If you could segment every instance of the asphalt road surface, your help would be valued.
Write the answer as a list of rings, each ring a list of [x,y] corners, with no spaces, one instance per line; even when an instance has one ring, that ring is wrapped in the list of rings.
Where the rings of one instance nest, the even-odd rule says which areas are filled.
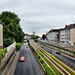
[[[28,43],[26,43],[22,45],[20,54],[16,68],[14,75],[42,75],[41,71],[32,53],[30,49],[27,44]],[[20,56],[24,56],[25,58],[25,62],[21,62],[19,61],[20,57]]]
[[[45,50],[49,52],[50,51],[51,53],[51,49],[52,50],[52,54],[58,57],[66,63],[71,66],[75,68],[75,60],[72,59],[61,54],[56,54],[56,52],[52,49],[49,48],[39,44],[40,43],[36,43],[38,44],[44,48]]]

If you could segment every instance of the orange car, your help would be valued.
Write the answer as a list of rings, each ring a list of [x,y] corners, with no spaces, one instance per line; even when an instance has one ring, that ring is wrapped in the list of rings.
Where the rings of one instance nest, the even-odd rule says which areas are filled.
[[[25,57],[23,56],[21,56],[20,59],[20,61],[25,61]]]

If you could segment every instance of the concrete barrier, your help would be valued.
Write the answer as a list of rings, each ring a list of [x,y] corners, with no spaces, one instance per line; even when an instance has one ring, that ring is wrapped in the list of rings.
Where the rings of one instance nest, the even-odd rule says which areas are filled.
[[[4,60],[3,58],[0,66],[0,75],[6,75],[4,73],[6,72],[9,67],[9,66],[11,63],[15,55],[16,51],[16,42],[14,42],[14,43],[7,47],[7,52],[4,58]]]

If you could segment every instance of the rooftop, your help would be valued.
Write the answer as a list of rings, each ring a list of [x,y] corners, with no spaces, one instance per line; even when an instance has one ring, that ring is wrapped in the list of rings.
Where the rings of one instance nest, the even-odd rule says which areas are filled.
[[[48,32],[47,33],[46,35],[51,32],[58,32],[62,29],[52,29]]]
[[[0,21],[0,24],[4,25],[4,23]]]
[[[69,25],[65,25],[65,27],[61,30],[68,30],[74,28],[75,28],[75,24],[71,24]]]

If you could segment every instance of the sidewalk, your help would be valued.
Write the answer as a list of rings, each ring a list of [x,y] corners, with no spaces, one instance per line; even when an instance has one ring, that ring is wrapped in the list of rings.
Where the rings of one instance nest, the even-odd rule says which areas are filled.
[[[17,63],[19,55],[20,52],[17,52],[12,63],[7,75],[14,75],[14,73]]]

